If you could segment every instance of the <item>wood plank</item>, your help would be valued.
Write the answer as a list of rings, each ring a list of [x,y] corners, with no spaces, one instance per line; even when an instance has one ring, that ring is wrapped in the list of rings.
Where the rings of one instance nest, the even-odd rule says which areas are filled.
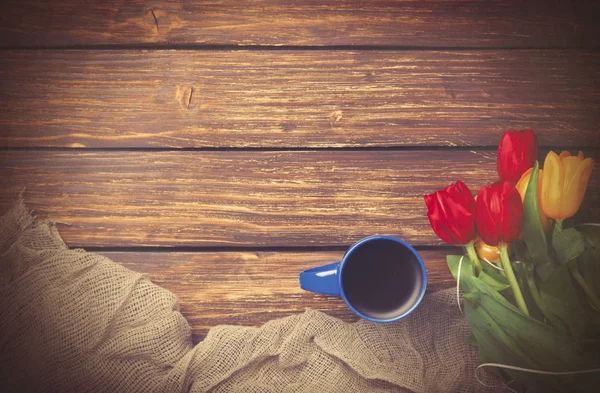
[[[548,146],[591,146],[599,144],[600,112],[600,53],[572,51],[467,51],[461,52],[331,51],[9,51],[0,56],[0,146],[19,147],[48,146],[75,147],[274,147],[435,146],[495,146],[506,129],[534,128],[538,133],[541,143]]]
[[[269,320],[301,312],[309,308],[319,310],[347,321],[354,321],[358,318],[348,310],[341,299],[307,292],[300,289],[298,282],[298,274],[305,269],[337,261],[342,257],[344,251],[335,252],[178,252],[106,252],[102,254],[132,270],[149,274],[154,283],[171,291],[180,299],[181,311],[192,327],[195,341],[200,341],[211,327],[222,324],[254,326],[263,324]],[[454,282],[446,266],[445,256],[453,250],[442,250],[419,251],[428,269],[428,292],[453,286]]]
[[[121,247],[130,246],[346,246],[363,237],[375,234],[392,234],[418,245],[443,245],[429,226],[423,196],[460,179],[474,190],[497,179],[494,151],[438,150],[271,151],[236,151],[102,152],[4,151],[0,159],[0,206],[7,207],[23,188],[25,201],[42,217],[71,224],[59,228],[69,246]],[[600,220],[600,171],[595,170],[590,183],[584,212],[588,220]],[[585,152],[598,162],[600,150]]]
[[[598,29],[596,21],[598,6],[592,2],[583,0],[564,2],[534,2],[521,0],[497,1],[465,0],[461,1],[379,0],[312,1],[270,0],[243,2],[229,0],[217,1],[192,1],[178,2],[162,0],[150,2],[142,0],[113,1],[99,0],[86,1],[64,0],[50,2],[37,0],[4,0],[1,14],[0,46],[31,46],[137,44],[297,45],[318,46],[345,45],[376,45],[422,47],[566,47],[597,46]]]

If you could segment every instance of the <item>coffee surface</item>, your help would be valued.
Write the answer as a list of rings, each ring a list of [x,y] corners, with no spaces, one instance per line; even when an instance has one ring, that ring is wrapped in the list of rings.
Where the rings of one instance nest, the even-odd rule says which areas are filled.
[[[372,318],[387,319],[401,315],[409,309],[417,299],[421,290],[422,275],[418,261],[410,250],[395,241],[384,239],[377,239],[363,244],[354,249],[346,261],[342,271],[342,283],[347,300],[357,311]]]

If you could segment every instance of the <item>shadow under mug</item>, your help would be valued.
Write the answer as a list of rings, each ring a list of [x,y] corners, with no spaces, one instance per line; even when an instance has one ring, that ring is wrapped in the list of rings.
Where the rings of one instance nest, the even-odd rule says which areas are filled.
[[[424,296],[427,284],[427,273],[423,262],[416,250],[403,240],[390,236],[373,236],[358,241],[346,251],[341,261],[303,271],[299,278],[301,288],[312,292],[342,297],[347,306],[359,317],[376,323],[386,323],[399,320],[410,314],[419,304]]]

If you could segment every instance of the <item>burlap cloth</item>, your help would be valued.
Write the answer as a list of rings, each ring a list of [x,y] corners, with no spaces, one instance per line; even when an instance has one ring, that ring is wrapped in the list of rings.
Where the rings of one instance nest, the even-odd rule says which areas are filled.
[[[393,324],[379,325],[364,321],[347,323],[316,311],[310,311],[269,322],[261,327],[219,326],[211,329],[204,341],[193,347],[190,327],[179,311],[178,300],[172,293],[151,283],[147,275],[134,272],[104,257],[81,250],[68,250],[54,226],[33,219],[21,201],[0,219],[0,391],[5,392],[321,392],[481,392],[502,390],[500,381],[480,371],[480,378],[493,387],[485,387],[474,379],[477,351],[463,342],[469,331],[468,325],[458,311],[454,290],[428,294],[419,309],[409,317]]]

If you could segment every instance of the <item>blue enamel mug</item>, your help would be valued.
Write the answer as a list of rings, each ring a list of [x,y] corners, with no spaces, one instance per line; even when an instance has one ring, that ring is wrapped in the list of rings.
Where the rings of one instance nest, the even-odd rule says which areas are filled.
[[[374,236],[360,240],[347,250],[341,261],[303,271],[300,275],[300,287],[305,290],[326,295],[341,296],[348,307],[361,318],[378,323],[386,323],[400,320],[415,310],[424,296],[427,284],[427,274],[423,260],[415,249],[403,240],[390,236]]]

